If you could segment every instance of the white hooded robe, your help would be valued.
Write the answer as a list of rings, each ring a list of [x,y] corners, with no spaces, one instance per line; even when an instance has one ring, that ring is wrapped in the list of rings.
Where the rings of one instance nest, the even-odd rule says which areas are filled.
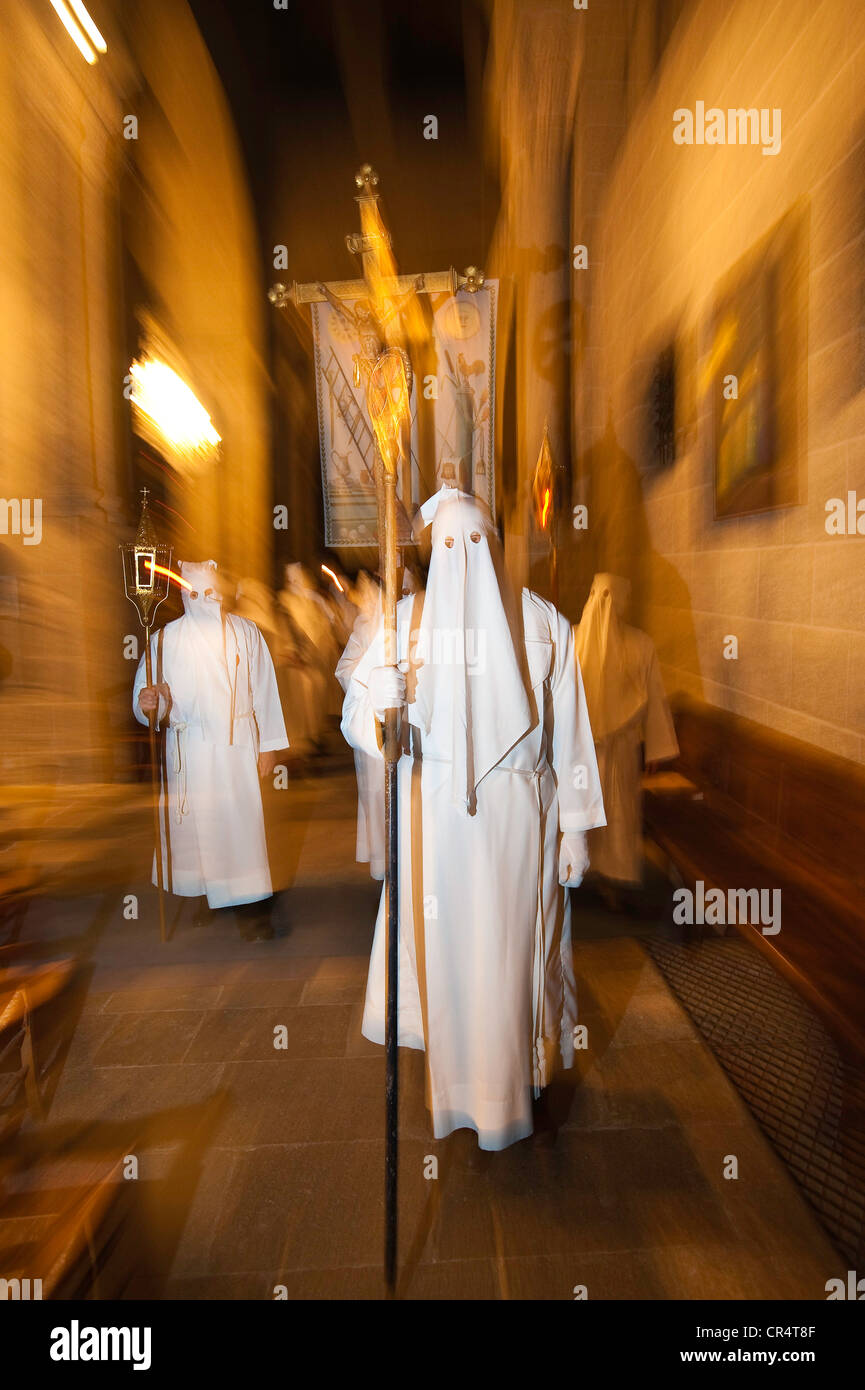
[[[567,896],[558,883],[559,831],[581,832],[605,822],[593,742],[569,624],[551,604],[524,589],[519,613],[509,619],[490,548],[492,527],[474,500],[445,487],[437,497],[427,592],[406,597],[398,604],[398,660],[409,665],[404,738],[412,750],[399,760],[399,1044],[426,1050],[434,1134],[438,1139],[463,1126],[476,1130],[481,1149],[499,1150],[532,1133],[532,1096],[548,1083],[557,1056],[567,1067],[573,1060],[576,997]],[[385,663],[382,626],[353,671],[345,700],[342,729],[349,744],[379,758],[379,731],[366,683],[371,669]],[[362,1029],[370,1041],[385,1041],[385,925],[383,893],[375,929]],[[462,650],[463,664],[447,658]]]
[[[236,615],[223,616],[215,581],[215,562],[197,565],[182,563],[179,570],[194,592],[183,589],[184,615],[163,628],[162,679],[170,687],[171,701],[165,735],[170,835],[170,870],[165,844],[164,790],[160,798],[160,827],[164,882],[167,889],[180,896],[207,896],[209,907],[216,908],[261,900],[272,893],[257,763],[259,753],[288,747],[273,665],[266,645],[254,623]],[[148,724],[137,700],[147,678],[143,654],[134,681],[133,711],[139,723]],[[157,679],[158,634],[153,634],[151,647],[153,679]],[[164,702],[160,700],[160,718],[164,721]]]
[[[383,760],[379,754],[373,756],[359,748],[354,748],[354,757],[358,794],[356,862],[369,864],[371,877],[382,881],[385,873],[385,793]],[[345,692],[348,688],[350,677],[374,636],[381,622],[381,600],[378,588],[370,581],[363,591],[365,599],[334,674]]]
[[[642,787],[643,762],[664,761],[678,756],[678,744],[654,644],[648,634],[623,622],[630,591],[630,582],[618,576],[604,573],[596,575],[574,639],[586,689],[608,824],[590,833],[588,844],[592,871],[611,881],[636,887],[643,879]]]

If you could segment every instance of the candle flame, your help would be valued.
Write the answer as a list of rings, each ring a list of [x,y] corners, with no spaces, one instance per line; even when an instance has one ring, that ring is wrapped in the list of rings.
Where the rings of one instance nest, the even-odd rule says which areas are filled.
[[[321,568],[323,572],[330,576],[340,593],[344,593],[344,588],[336,575],[329,567],[322,563]]]
[[[148,569],[168,577],[179,585],[185,587],[187,590],[192,591],[192,585],[178,574],[169,568],[153,563],[150,559],[146,559],[145,564]]]

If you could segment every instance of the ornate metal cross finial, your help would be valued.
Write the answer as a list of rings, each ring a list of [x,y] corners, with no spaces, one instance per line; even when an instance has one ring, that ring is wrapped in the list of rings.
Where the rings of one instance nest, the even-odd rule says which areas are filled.
[[[355,175],[355,182],[356,186],[368,195],[375,196],[374,189],[378,186],[379,178],[372,165],[364,163]]]

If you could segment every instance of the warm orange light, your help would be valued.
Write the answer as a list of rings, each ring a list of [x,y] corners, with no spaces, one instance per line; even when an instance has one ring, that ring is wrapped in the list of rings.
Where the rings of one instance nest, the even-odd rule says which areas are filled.
[[[146,559],[145,564],[148,569],[168,577],[191,592],[192,590],[192,585],[178,574],[172,570],[158,564],[154,564],[150,559]]]
[[[322,564],[321,569],[323,572],[330,576],[340,593],[344,593],[344,589],[335,573],[326,565]]]
[[[215,448],[221,441],[209,415],[186,383],[164,362],[147,357],[132,362],[129,372],[132,382],[131,400],[134,407],[150,420],[170,444],[183,453],[193,453]]]
[[[547,488],[544,493],[541,518],[541,528],[545,529],[547,517],[551,499],[551,492],[549,488]]]
[[[52,6],[72,39],[87,62],[92,66],[96,61],[96,54],[84,34],[79,27],[68,7],[66,0],[50,0]]]
[[[398,285],[398,266],[392,250],[377,200],[363,197],[359,201],[361,228],[363,233],[375,247],[376,255],[365,258],[364,275],[371,289],[372,306],[377,317],[387,319],[387,311],[393,300],[401,297]],[[401,313],[393,316],[385,325],[384,334],[387,346],[401,345],[404,339],[410,344],[423,343],[428,336],[424,315],[417,295],[411,295],[403,305]]]
[[[67,0],[79,24],[96,50],[103,54],[107,52],[107,44],[86,8],[82,0]]]

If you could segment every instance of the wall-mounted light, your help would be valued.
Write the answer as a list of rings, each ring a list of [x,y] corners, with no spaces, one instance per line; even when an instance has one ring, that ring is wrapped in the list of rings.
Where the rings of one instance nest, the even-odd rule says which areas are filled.
[[[49,0],[52,6],[72,39],[87,62],[92,65],[97,61],[97,53],[103,54],[107,52],[107,45],[98,28],[81,0]]]
[[[206,457],[220,444],[221,438],[214,427],[209,415],[186,383],[164,362],[148,357],[133,361],[130,367],[131,387],[130,397],[134,410],[153,427],[172,453],[189,462]]]

